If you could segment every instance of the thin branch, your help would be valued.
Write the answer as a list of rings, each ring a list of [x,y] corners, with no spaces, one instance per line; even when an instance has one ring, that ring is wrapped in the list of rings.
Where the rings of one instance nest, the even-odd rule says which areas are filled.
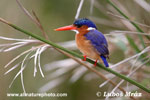
[[[38,40],[26,39],[21,39],[11,38],[0,36],[0,39],[7,40],[16,41],[29,42],[41,42]],[[1,19],[0,17],[0,21],[3,22]],[[8,23],[8,25],[9,25],[9,24]]]
[[[81,9],[83,5],[84,0],[81,0],[78,8],[77,11],[75,18],[75,19],[79,19],[78,18],[80,14]]]
[[[23,6],[20,2],[19,0],[16,0],[17,3],[22,10],[25,14],[26,15],[33,21],[38,25],[38,23],[31,15]]]
[[[0,17],[0,21],[8,25],[9,25],[11,24],[7,21],[1,18]]]
[[[3,67],[6,68],[15,61],[22,56],[27,53],[31,51],[31,49],[30,49],[28,50],[27,50],[22,53],[14,58],[8,63]]]
[[[35,54],[34,59],[34,78],[36,76],[37,68],[37,60],[40,49],[41,48],[38,48]]]
[[[48,36],[44,30],[44,29],[39,19],[34,11],[32,9],[32,12],[34,16],[38,23],[39,24],[37,24],[41,31],[43,35],[46,39],[49,39]]]
[[[100,88],[107,84],[108,82],[109,84],[109,80],[110,82],[112,78],[108,80],[107,80],[104,82],[99,86]]]
[[[140,6],[145,9],[149,14],[150,11],[150,4],[145,0],[132,0],[135,2]]]
[[[25,54],[29,52],[38,48],[38,45],[37,47],[29,49],[25,51],[11,60],[11,61],[4,66],[5,69],[7,67],[19,58]]]
[[[20,48],[28,44],[29,43],[25,43],[23,44],[17,45],[4,50],[2,51],[5,52],[6,52],[14,50],[18,48]]]
[[[13,79],[9,86],[9,89],[11,87],[14,81],[22,72],[25,68],[26,64],[25,66],[24,63],[26,59],[32,51],[31,52],[27,54],[22,62],[21,66],[24,66],[22,67],[21,68],[14,78]],[[23,88],[24,90],[24,85]],[[23,85],[23,84],[22,83],[22,85]],[[25,93],[25,90],[24,91]]]
[[[114,31],[110,32],[110,34],[104,34],[107,35],[113,35],[126,34],[131,34],[131,35],[135,34],[136,36],[136,34],[145,35],[150,35],[149,33],[143,33],[139,32],[127,31]]]
[[[91,1],[90,4],[91,2],[90,9],[90,14],[92,14],[94,5],[95,0],[89,0]]]
[[[24,64],[27,58],[30,54],[32,51],[28,53],[23,60],[21,65],[21,69],[24,69],[25,69],[26,65],[27,64]],[[26,92],[23,79],[23,70],[22,70],[20,74],[21,74],[21,82],[24,93],[26,93]]]
[[[4,75],[8,74],[10,72],[15,69],[19,66],[21,62],[19,63],[18,63],[7,71],[7,72],[4,73]]]
[[[130,57],[123,60],[118,63],[111,66],[111,68],[113,68],[128,61],[136,57],[140,56],[146,52],[150,51],[150,46],[146,48],[139,53]]]
[[[129,19],[127,19],[123,17],[116,14],[110,13],[112,12],[107,12],[108,14],[120,19],[121,19],[131,22],[131,21],[141,26],[145,27],[150,28],[150,26],[137,22]],[[142,31],[141,33],[143,33]]]
[[[35,20],[30,13],[26,10],[20,2],[21,1],[16,0],[16,2],[17,2],[19,6],[25,14],[26,15],[39,27],[43,35],[47,40],[48,38],[48,37],[44,30],[44,29],[41,24],[40,21],[36,15],[36,14],[32,9],[33,16],[34,14]]]
[[[43,52],[45,48],[45,46],[44,46],[42,47],[41,48],[39,52],[38,59],[38,64],[40,72],[42,77],[44,77],[44,75],[42,70],[40,60],[42,51]]]

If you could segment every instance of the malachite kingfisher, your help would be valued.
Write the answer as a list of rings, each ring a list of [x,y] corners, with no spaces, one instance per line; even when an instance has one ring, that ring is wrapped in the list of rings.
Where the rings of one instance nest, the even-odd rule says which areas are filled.
[[[82,60],[86,61],[86,57],[92,58],[92,59],[96,60],[94,65],[96,66],[97,62],[98,59],[102,64],[103,62],[106,67],[109,67],[109,65],[107,61],[107,58],[109,58],[109,53],[107,40],[106,39],[102,33],[98,31],[96,25],[90,20],[86,18],[83,18],[75,20],[73,24],[68,26],[62,27],[55,29],[57,31],[62,31],[71,30],[76,32],[77,33],[75,37],[77,46],[79,50],[83,53],[84,57],[84,59]]]

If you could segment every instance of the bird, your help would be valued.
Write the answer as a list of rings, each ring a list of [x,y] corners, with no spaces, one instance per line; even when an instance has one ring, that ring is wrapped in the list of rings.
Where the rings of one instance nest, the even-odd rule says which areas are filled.
[[[54,30],[57,31],[65,31],[69,30],[74,31],[78,34],[75,35],[75,40],[78,48],[83,54],[84,59],[82,60],[85,61],[86,61],[87,56],[88,57],[94,60],[95,60],[94,66],[96,66],[98,60],[106,66],[104,67],[109,67],[109,65],[107,61],[108,58],[109,60],[109,55],[108,44],[106,39],[104,35],[99,31],[98,30],[94,22],[93,23],[90,19],[84,18],[78,18],[80,19],[76,19],[72,25],[64,26],[65,27],[60,27]]]

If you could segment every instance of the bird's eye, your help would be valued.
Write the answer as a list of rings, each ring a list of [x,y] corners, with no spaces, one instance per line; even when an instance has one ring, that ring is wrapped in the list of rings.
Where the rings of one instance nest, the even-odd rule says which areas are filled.
[[[77,25],[77,28],[79,28],[83,25]]]

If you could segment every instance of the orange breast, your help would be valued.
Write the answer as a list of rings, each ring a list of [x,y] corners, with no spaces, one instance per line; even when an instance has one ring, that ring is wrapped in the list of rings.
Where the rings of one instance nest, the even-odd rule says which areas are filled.
[[[87,56],[93,59],[98,59],[99,57],[99,55],[95,48],[93,47],[89,39],[88,41],[85,36],[84,38],[84,35],[79,33],[79,34],[76,35],[76,42],[77,46],[82,53]]]

